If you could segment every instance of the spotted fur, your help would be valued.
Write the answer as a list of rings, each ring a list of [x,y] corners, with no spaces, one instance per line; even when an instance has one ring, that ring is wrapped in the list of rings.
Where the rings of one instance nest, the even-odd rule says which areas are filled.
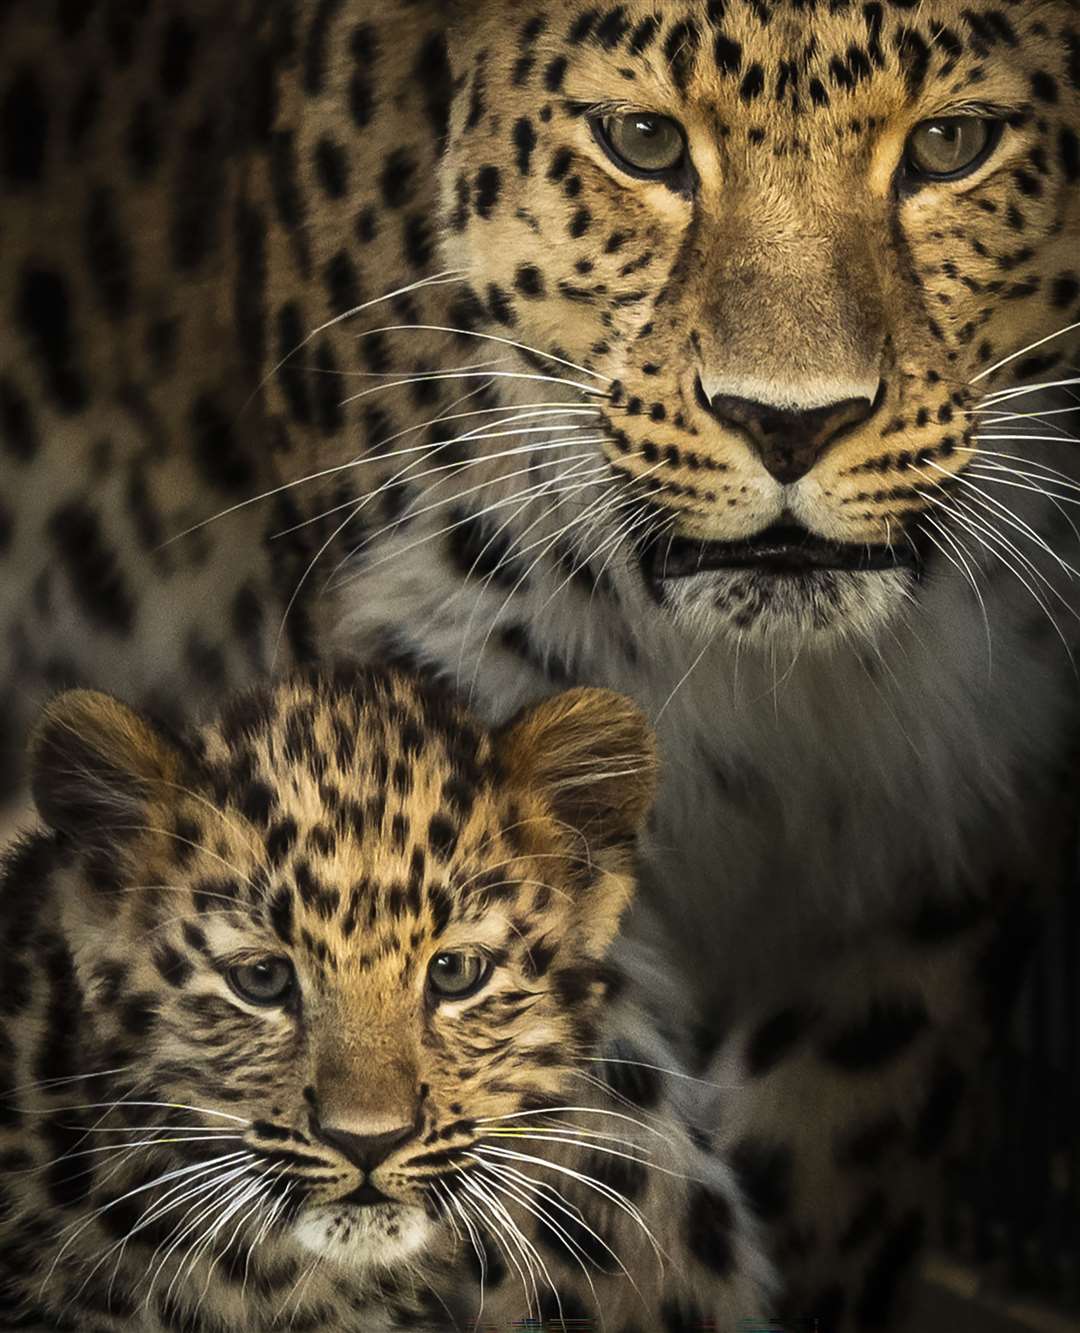
[[[633,836],[653,789],[654,748],[639,712],[615,694],[590,690],[559,697],[494,733],[447,699],[390,674],[291,681],[231,700],[213,725],[176,739],[109,697],[78,691],[53,703],[35,740],[34,792],[44,826],[9,854],[0,903],[3,939],[0,1284],[7,1312],[114,1330],[444,1327],[448,1311],[470,1321],[595,1315],[659,1330],[710,1320],[733,1333],[742,1319],[761,1315],[768,1275],[730,1169],[690,1136],[641,1005],[609,950],[632,889]],[[486,959],[478,990],[442,999],[426,982],[430,962],[450,951]],[[234,977],[261,959],[293,970],[282,1000],[259,1005]],[[484,1267],[480,1288],[469,1273],[470,1240]]]
[[[974,988],[990,938],[949,955],[953,1000],[923,992],[929,965],[908,942],[913,904],[1022,904],[1058,878],[1057,831],[1043,832],[1073,720],[1076,539],[1068,513],[1078,475],[1060,403],[1033,387],[1070,378],[1080,314],[1077,10],[1074,0],[647,4],[300,3],[261,8],[160,0],[133,11],[15,2],[1,16],[6,104],[19,109],[4,161],[4,444],[26,496],[0,526],[10,552],[3,638],[16,716],[29,681],[86,677],[136,696],[198,700],[295,652],[417,664],[464,687],[490,722],[567,685],[599,682],[631,693],[656,723],[666,767],[651,831],[649,895],[711,1034],[800,1009],[816,985],[841,1034],[899,995],[927,1020],[869,1069],[798,1057],[790,1077],[749,1081],[732,1124],[768,1124],[773,1146],[793,1153],[787,1231],[839,1238],[870,1184],[898,1198],[901,1175],[925,1206],[938,1166],[910,1150],[883,1157],[857,1179],[841,1169],[833,1145],[864,1121],[908,1114],[990,1029]],[[708,568],[717,549],[780,520],[876,549],[883,568],[781,574]],[[868,1315],[857,1297],[880,1255],[788,1244],[776,1230],[791,1303],[808,1317],[819,1299],[839,1330],[887,1323],[884,1298]],[[907,136],[919,121],[961,109],[994,115],[1001,140],[972,176],[916,190],[899,172]],[[686,128],[692,169],[673,188],[620,173],[596,139],[596,115],[622,106],[671,115]],[[814,452],[824,410],[853,394],[872,406]],[[787,426],[755,436],[730,402],[765,398]],[[227,509],[230,513],[169,547],[160,540]],[[740,1066],[744,1030],[716,1058]],[[920,1227],[895,1247],[915,1263]],[[799,1107],[830,1107],[808,1126]]]

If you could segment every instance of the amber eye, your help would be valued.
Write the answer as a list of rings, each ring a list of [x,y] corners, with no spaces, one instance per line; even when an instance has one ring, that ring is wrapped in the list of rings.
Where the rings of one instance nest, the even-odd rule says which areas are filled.
[[[463,952],[446,952],[436,955],[431,961],[428,971],[428,988],[437,999],[463,999],[477,992],[487,980],[491,970],[490,962],[480,955]]]
[[[228,982],[240,997],[251,1004],[263,1006],[279,1006],[285,1004],[293,992],[296,980],[293,965],[285,958],[268,958],[230,968],[226,974]]]
[[[687,151],[686,139],[682,128],[674,119],[644,112],[603,116],[593,122],[598,139],[617,165],[637,176],[660,177],[671,175],[686,163]]]
[[[1000,139],[1002,131],[1002,122],[974,115],[950,117],[926,121],[916,127],[908,140],[906,164],[909,175],[917,179],[942,181],[960,178],[973,172],[988,158]]]

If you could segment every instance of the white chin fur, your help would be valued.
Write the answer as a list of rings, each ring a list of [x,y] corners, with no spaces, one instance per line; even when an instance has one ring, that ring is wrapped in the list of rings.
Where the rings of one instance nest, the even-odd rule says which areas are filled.
[[[827,571],[803,576],[770,576],[743,570],[709,572],[669,583],[664,590],[663,607],[675,623],[702,640],[710,641],[722,633],[746,646],[779,647],[831,646],[841,639],[873,639],[917,594],[914,577],[906,570],[864,573]]]
[[[381,1205],[365,1208],[331,1204],[304,1211],[297,1220],[294,1230],[295,1238],[304,1248],[321,1257],[354,1270],[393,1268],[409,1260],[431,1244],[436,1228],[422,1209],[405,1205]]]

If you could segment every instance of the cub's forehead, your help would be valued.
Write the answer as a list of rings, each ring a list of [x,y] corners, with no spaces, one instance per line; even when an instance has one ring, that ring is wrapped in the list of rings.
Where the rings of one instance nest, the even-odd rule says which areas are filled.
[[[452,816],[456,824],[498,786],[500,775],[490,731],[449,696],[397,674],[371,672],[330,679],[318,677],[254,691],[231,702],[221,717],[196,736],[199,759],[216,802],[238,809],[255,825],[270,829],[286,821],[303,827],[327,822],[354,841],[381,837],[396,814]]]
[[[244,938],[252,923],[292,948],[308,951],[320,966],[349,958],[364,970],[414,948],[423,930],[437,937],[468,926],[472,943],[502,936],[500,924],[520,899],[523,910],[536,904],[532,878],[514,879],[509,868],[526,862],[530,852],[517,834],[520,792],[502,773],[492,732],[455,702],[404,677],[372,672],[352,679],[293,682],[253,692],[236,700],[195,738],[201,790],[192,790],[182,817],[198,825],[178,828],[178,846],[201,848],[189,861],[192,897],[208,937],[222,949]]]

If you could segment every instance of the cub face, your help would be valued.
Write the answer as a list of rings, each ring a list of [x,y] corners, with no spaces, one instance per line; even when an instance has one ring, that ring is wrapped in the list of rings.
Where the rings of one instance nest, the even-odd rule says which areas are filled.
[[[61,696],[50,708],[34,745],[34,791],[40,814],[69,851],[60,881],[62,924],[83,993],[86,1068],[127,1069],[121,1100],[170,1107],[186,1127],[219,1136],[255,1201],[252,1226],[268,1220],[320,1255],[356,1266],[391,1266],[432,1242],[469,1167],[472,1148],[512,1118],[565,1099],[595,1033],[609,983],[603,960],[630,895],[633,837],[650,801],[655,764],[651,735],[633,705],[605,691],[577,691],[545,703],[498,732],[490,732],[453,703],[398,676],[372,674],[346,681],[303,679],[242,697],[199,733],[177,740],[111,698],[83,692]],[[218,1150],[198,1134],[168,1142],[177,1156]]]
[[[988,389],[1051,379],[1075,359],[1080,301],[1080,23],[1072,0],[1043,0],[1004,8],[990,0],[945,0],[931,7],[866,4],[795,9],[747,0],[662,6],[639,1],[599,8],[567,0],[535,12],[503,2],[463,9],[450,41],[458,91],[442,171],[446,265],[466,271],[496,332],[577,364],[532,363],[582,385],[584,399],[599,411],[604,458],[653,519],[638,553],[657,598],[673,615],[746,638],[823,637],[880,624],[918,593],[933,520],[959,531],[947,497],[976,455],[979,404]]]

